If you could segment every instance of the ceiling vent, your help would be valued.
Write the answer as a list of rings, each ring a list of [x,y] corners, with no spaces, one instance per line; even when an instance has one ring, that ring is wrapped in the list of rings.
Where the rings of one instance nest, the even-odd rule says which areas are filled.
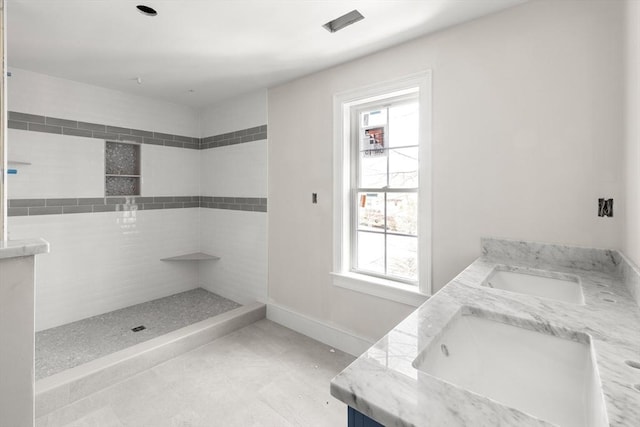
[[[137,5],[136,7],[140,12],[141,13],[147,16],[155,16],[157,15],[157,11],[154,9],[148,6],[144,5]]]
[[[329,32],[334,33],[365,18],[358,10],[354,10],[350,12],[324,24],[323,27],[329,31]]]

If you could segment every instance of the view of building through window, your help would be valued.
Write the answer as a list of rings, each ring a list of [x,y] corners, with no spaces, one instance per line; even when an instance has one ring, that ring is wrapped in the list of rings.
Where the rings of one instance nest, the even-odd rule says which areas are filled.
[[[418,281],[418,197],[419,107],[418,100],[414,97],[359,110],[357,122],[353,123],[352,135],[357,135],[356,173],[352,185],[352,203],[355,223],[352,253],[352,264],[354,271],[414,283]]]

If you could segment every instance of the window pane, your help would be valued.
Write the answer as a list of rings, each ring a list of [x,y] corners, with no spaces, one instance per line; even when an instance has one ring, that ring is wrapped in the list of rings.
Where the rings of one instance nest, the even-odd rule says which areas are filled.
[[[417,259],[417,238],[400,236],[387,235],[387,255],[388,259],[387,274],[401,278],[416,281],[418,280],[417,273],[418,260]]]
[[[386,150],[387,146],[388,132],[386,126],[375,126],[362,129],[361,128],[359,137],[360,141],[360,156],[365,158],[370,157],[387,157],[387,152]]]
[[[382,274],[384,274],[384,247],[385,241],[384,234],[378,233],[362,232],[358,232],[357,253],[357,269]]]
[[[358,230],[384,231],[385,223],[384,219],[385,197],[384,193],[358,193],[357,205],[358,207]]]
[[[395,147],[413,145],[418,145],[419,116],[418,111],[418,102],[392,106],[389,110],[389,147]]]
[[[372,110],[362,113],[361,118],[362,116],[361,127],[366,127],[379,125],[383,125],[387,123],[387,108],[380,108],[378,109]]]
[[[417,219],[418,201],[416,193],[387,193],[387,231],[413,235],[417,235]]]
[[[381,188],[387,185],[387,156],[380,156],[372,157],[361,155],[359,167],[360,165],[359,187],[368,188]]]
[[[418,188],[418,147],[413,148],[397,149],[389,150],[389,184],[390,188]]]
[[[352,171],[351,194],[353,198],[351,203],[355,211],[351,211],[353,240],[351,244],[351,269],[366,274],[376,275],[409,282],[416,282],[418,265],[417,258],[419,159],[419,108],[417,96],[395,95],[365,107],[354,107],[358,113],[358,121],[351,123],[351,135],[356,136],[352,153],[356,154],[351,163],[358,170]]]

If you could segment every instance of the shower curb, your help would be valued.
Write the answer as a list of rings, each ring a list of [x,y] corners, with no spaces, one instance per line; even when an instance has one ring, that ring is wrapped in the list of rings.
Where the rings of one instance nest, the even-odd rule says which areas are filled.
[[[35,414],[36,418],[46,415],[53,411],[115,384],[172,358],[206,344],[214,340],[251,324],[266,317],[266,306],[261,303],[253,303],[188,326],[81,365],[39,380],[35,384]]]

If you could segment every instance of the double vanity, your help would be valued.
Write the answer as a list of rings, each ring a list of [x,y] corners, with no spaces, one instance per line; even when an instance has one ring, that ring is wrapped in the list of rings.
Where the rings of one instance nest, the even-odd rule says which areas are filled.
[[[365,426],[554,426],[573,427],[640,426],[640,276],[636,268],[618,251],[591,249],[492,239],[482,239],[483,255],[331,381],[331,394],[349,406],[350,424]]]

